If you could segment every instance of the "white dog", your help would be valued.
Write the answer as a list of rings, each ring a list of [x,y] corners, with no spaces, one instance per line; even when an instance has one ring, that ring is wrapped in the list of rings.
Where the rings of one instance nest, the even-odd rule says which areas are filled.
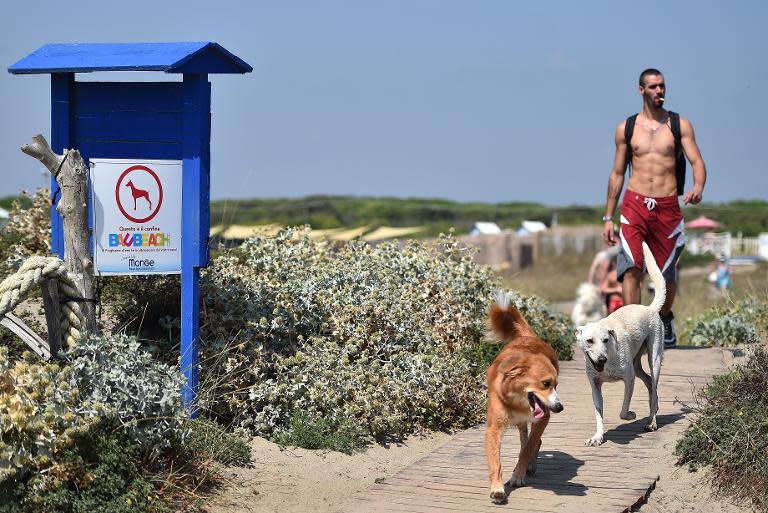
[[[657,430],[656,416],[658,409],[657,387],[663,356],[663,326],[659,313],[665,301],[666,284],[663,277],[648,246],[643,242],[642,247],[647,270],[655,286],[655,296],[650,306],[632,304],[624,306],[603,319],[579,327],[576,332],[578,346],[584,352],[586,372],[591,385],[597,428],[595,434],[585,441],[586,445],[596,446],[602,444],[604,435],[602,383],[624,380],[624,395],[623,404],[619,417],[624,420],[633,420],[636,416],[629,408],[636,375],[642,380],[649,392],[650,412],[647,430]],[[651,375],[646,374],[641,365],[642,353],[647,353]]]
[[[599,320],[603,315],[603,302],[598,287],[591,283],[585,282],[580,284],[577,290],[577,297],[572,311],[571,318],[575,326],[579,326],[591,322]]]

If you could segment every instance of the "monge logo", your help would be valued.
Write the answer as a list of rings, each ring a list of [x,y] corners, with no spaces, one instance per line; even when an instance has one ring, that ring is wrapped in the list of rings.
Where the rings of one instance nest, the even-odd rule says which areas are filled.
[[[149,167],[142,165],[134,165],[123,171],[116,183],[115,196],[118,208],[125,218],[135,223],[146,223],[155,217],[161,208],[163,199],[163,187],[158,175]]]
[[[154,268],[156,262],[152,259],[146,259],[134,258],[132,257],[128,259],[128,269],[138,271],[150,270]]]

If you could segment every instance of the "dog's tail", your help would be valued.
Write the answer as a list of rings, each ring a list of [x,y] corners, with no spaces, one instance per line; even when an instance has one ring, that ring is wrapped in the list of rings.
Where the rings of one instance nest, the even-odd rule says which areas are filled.
[[[510,304],[510,298],[508,294],[499,291],[496,296],[494,301],[489,308],[488,317],[488,324],[489,330],[495,339],[502,341],[507,341],[522,336],[536,336],[535,332],[531,328],[515,307]]]
[[[659,313],[666,300],[666,283],[662,274],[648,245],[643,240],[642,246],[645,264],[649,275],[654,285],[654,298],[649,307]]]

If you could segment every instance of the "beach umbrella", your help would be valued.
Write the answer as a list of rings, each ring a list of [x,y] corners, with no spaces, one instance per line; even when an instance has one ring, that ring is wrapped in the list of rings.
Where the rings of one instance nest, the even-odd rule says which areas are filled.
[[[701,215],[696,219],[689,222],[685,223],[685,229],[710,229],[721,228],[722,224],[714,220]]]

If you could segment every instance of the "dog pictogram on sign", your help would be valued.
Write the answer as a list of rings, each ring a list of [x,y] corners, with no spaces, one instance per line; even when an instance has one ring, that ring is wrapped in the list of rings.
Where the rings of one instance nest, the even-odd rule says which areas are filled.
[[[118,208],[125,218],[136,223],[145,223],[153,219],[161,209],[163,197],[163,188],[161,180],[151,168],[143,165],[134,165],[123,171],[117,181],[115,189],[115,196]]]

